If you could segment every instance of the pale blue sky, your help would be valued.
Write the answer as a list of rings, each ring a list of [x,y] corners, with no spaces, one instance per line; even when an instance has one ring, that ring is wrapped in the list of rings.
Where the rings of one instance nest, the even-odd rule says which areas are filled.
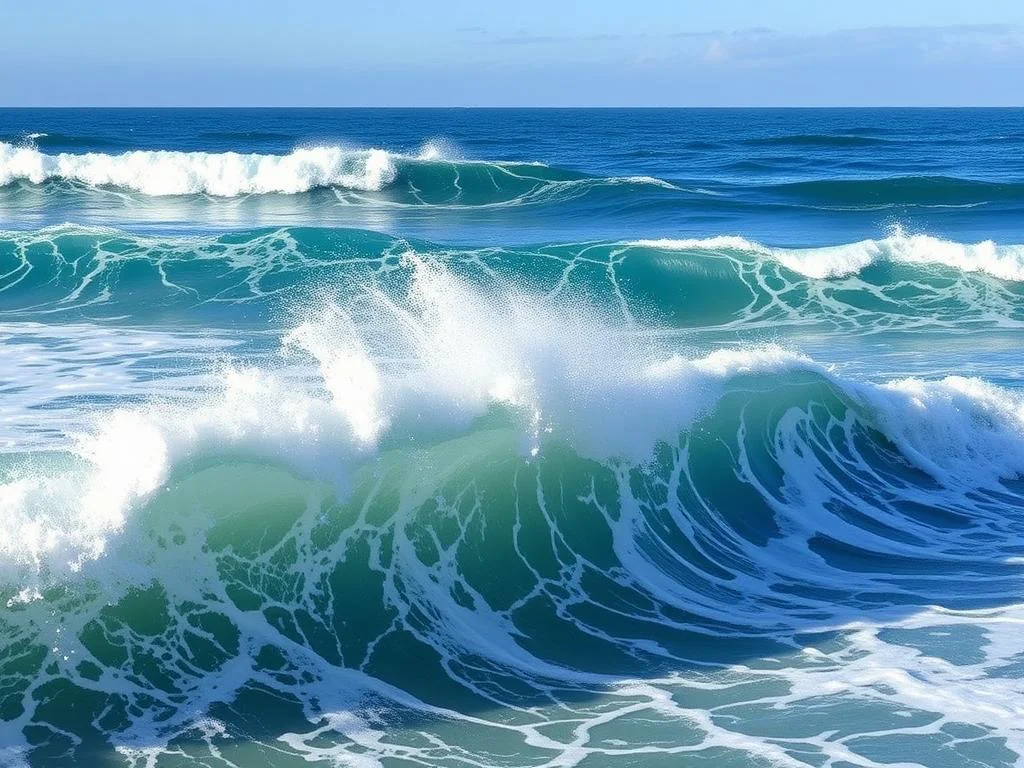
[[[44,7],[30,2],[4,2],[0,105],[369,105],[374,106],[493,105],[1024,105],[1024,0],[527,0],[499,3],[488,0],[311,0],[230,2],[226,0],[49,0]]]

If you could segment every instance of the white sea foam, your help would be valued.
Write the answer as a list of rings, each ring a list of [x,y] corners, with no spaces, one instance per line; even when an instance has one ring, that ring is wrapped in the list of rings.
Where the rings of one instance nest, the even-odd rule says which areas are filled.
[[[163,487],[175,471],[207,456],[227,456],[284,463],[299,473],[344,487],[350,462],[368,449],[346,399],[339,403],[298,391],[285,380],[253,369],[228,369],[221,372],[222,391],[189,406],[172,405],[125,408],[97,415],[92,430],[70,436],[69,450],[50,454],[35,451],[29,460],[17,461],[0,487],[0,579],[9,583],[4,567],[14,567],[30,597],[36,583],[31,575],[42,578],[77,569],[86,561],[102,555],[109,536],[122,528],[132,507]]]
[[[401,156],[380,149],[358,150],[335,146],[299,148],[285,155],[160,151],[133,151],[120,154],[89,153],[48,155],[30,145],[20,146],[0,142],[0,186],[20,180],[40,184],[52,179],[62,179],[97,186],[113,186],[156,196],[204,193],[215,196],[226,197],[257,193],[300,193],[314,188],[331,186],[366,191],[380,190],[395,180]],[[428,145],[424,159],[436,159],[439,150]]]
[[[952,376],[934,381],[910,378],[890,382],[880,387],[858,386],[855,391],[868,406],[880,429],[898,445],[902,454],[940,480],[972,485],[995,485],[999,479],[1024,477],[1024,396],[976,378]]]
[[[875,263],[885,261],[910,264],[947,266],[966,272],[982,272],[1003,280],[1024,281],[1024,244],[998,245],[990,240],[972,244],[959,243],[921,234],[910,235],[898,228],[887,238],[833,246],[793,249],[771,247],[737,236],[721,236],[699,239],[665,239],[636,241],[633,245],[669,250],[742,251],[773,258],[787,268],[811,278],[820,279],[836,278],[858,273]]]

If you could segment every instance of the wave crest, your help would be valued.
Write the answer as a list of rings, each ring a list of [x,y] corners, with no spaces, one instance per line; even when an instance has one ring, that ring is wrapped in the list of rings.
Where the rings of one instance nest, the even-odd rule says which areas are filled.
[[[98,153],[48,155],[33,147],[0,143],[0,186],[23,180],[37,184],[56,179],[96,186],[112,186],[154,196],[184,195],[202,193],[220,197],[272,193],[293,194],[330,186],[367,191],[380,190],[395,180],[397,155],[379,149],[351,150],[335,146],[301,148],[284,155],[159,151],[133,151],[115,155]]]
[[[1024,244],[997,245],[992,239],[969,245],[921,234],[908,234],[897,227],[889,237],[877,240],[871,239],[848,244],[808,248],[789,248],[771,247],[737,236],[721,236],[699,239],[665,239],[636,241],[633,245],[670,250],[740,251],[773,258],[789,269],[810,278],[823,279],[842,277],[858,273],[877,263],[886,261],[907,264],[945,266],[965,272],[982,272],[1003,280],[1024,282]]]
[[[359,193],[379,193],[390,189],[391,195],[375,197],[375,203],[387,206],[500,206],[564,200],[584,195],[596,187],[634,186],[676,190],[674,185],[656,178],[641,176],[603,178],[533,163],[493,162],[461,159],[442,142],[427,142],[417,154],[405,154],[378,149],[355,149],[338,146],[301,147],[283,155],[168,151],[130,151],[119,154],[91,153],[46,154],[32,144],[13,144],[0,141],[0,187],[23,181],[38,185],[57,180],[97,188],[115,188],[157,197],[203,194],[220,198],[265,194],[300,194],[323,188],[337,189],[342,205],[367,202]]]

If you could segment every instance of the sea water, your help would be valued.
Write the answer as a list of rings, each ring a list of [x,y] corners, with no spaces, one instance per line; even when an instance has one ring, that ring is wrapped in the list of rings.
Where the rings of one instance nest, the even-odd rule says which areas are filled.
[[[929,766],[1012,766],[1024,756],[1024,110],[1,110],[0,127],[0,765],[157,768],[327,766]]]

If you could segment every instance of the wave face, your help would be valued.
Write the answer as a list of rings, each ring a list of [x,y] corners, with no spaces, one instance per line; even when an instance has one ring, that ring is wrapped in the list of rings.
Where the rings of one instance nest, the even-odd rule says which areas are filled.
[[[0,764],[25,768],[114,765],[129,768],[452,765],[589,767],[627,765],[1012,766],[1024,755],[1020,626],[1024,618],[1024,391],[1020,380],[1024,234],[1011,225],[1015,196],[988,194],[905,192],[899,177],[969,179],[1000,187],[1017,183],[985,167],[986,147],[1016,135],[1017,113],[377,112],[169,112],[0,113],[5,186],[0,196],[0,397]]]

